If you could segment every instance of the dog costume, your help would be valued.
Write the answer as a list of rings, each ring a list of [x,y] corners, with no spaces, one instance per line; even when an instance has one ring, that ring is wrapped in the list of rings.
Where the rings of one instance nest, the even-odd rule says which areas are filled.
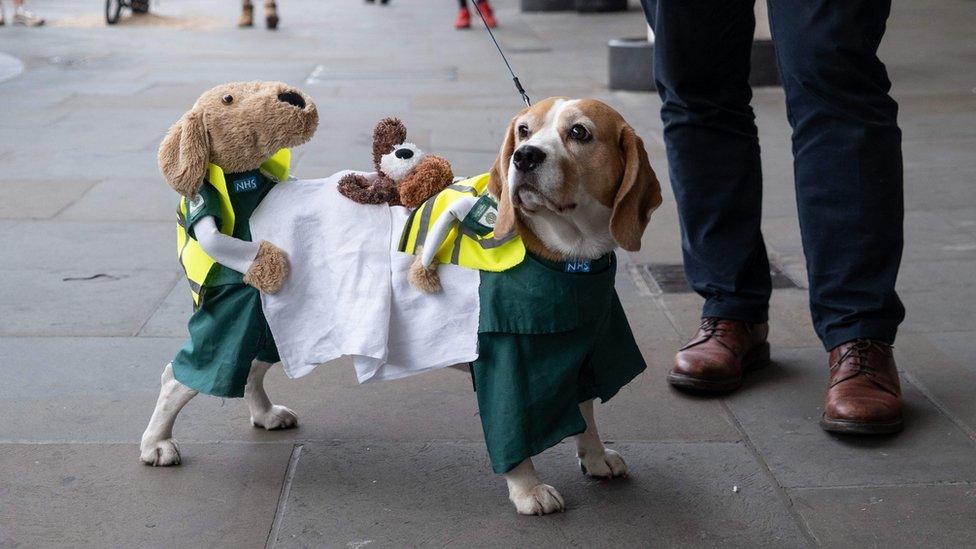
[[[478,296],[478,271],[445,266],[442,276],[446,291],[435,295],[424,294],[409,284],[407,277],[413,256],[395,251],[410,210],[400,206],[357,204],[338,192],[337,183],[351,174],[372,182],[382,177],[377,173],[341,172],[321,180],[293,180],[272,189],[250,221],[253,238],[272,241],[288,255],[292,274],[276,294],[261,294],[265,314],[278,347],[285,372],[291,377],[301,377],[322,364],[344,356],[351,357],[359,382],[394,379],[474,360],[477,356]]]
[[[288,178],[290,155],[289,149],[282,149],[256,170],[226,175],[218,165],[209,164],[204,182],[195,199],[182,198],[178,210],[178,246],[179,258],[189,281],[195,309],[188,323],[189,338],[172,362],[174,375],[184,385],[207,394],[225,397],[241,397],[254,358],[272,363],[280,360],[275,343],[261,307],[259,290],[245,283],[243,274],[217,262],[204,252],[194,234],[195,224],[207,217],[213,217],[222,234],[248,242],[253,241],[249,221],[252,214],[275,184]]]
[[[487,191],[488,173],[456,184],[436,195],[415,211],[404,228],[400,250],[417,254],[425,243],[430,228],[454,201],[466,196],[480,197],[467,215],[448,233],[435,255],[439,262],[479,269],[478,358],[472,361],[472,373],[484,433],[494,471],[502,475],[526,459],[587,428],[577,404],[598,397],[605,402],[647,368],[613,286],[617,262],[613,252],[595,260],[553,262],[526,252],[519,236],[496,238],[493,231],[497,207]]]

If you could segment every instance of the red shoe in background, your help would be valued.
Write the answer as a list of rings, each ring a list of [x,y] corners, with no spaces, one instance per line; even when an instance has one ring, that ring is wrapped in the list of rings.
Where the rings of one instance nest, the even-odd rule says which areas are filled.
[[[489,4],[488,0],[477,1],[477,8],[480,12],[489,28],[497,28],[497,22],[494,17],[492,8]]]
[[[459,11],[456,19],[454,25],[456,29],[465,29],[470,28],[471,24],[470,19],[470,11],[466,8],[461,8]]]

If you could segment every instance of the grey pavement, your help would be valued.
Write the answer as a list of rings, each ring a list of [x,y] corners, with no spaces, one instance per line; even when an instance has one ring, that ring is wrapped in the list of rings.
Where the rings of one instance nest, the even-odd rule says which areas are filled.
[[[348,168],[369,169],[370,130],[381,116],[400,115],[417,145],[450,159],[457,174],[481,174],[493,160],[507,122],[521,105],[484,31],[453,31],[454,1],[393,0],[386,8],[357,1],[282,0],[280,31],[234,29],[237,2],[160,1],[150,15],[105,28],[99,1],[32,0],[51,25],[42,29],[0,27],[0,238],[6,251],[0,279],[0,547],[112,547],[691,546],[970,547],[976,544],[976,332],[976,122],[976,1],[896,1],[882,50],[901,107],[906,177],[906,251],[899,285],[909,313],[896,345],[908,409],[908,428],[896,437],[862,440],[829,436],[816,426],[826,377],[826,356],[811,328],[794,198],[788,126],[781,89],[765,88],[754,93],[766,175],[764,228],[773,261],[794,286],[774,291],[771,311],[774,366],[750,378],[743,390],[721,399],[675,394],[664,381],[673,353],[696,326],[702,300],[649,274],[681,267],[677,214],[666,183],[666,203],[653,218],[640,253],[623,254],[618,289],[650,369],[599,410],[603,437],[629,461],[630,479],[604,483],[582,477],[568,443],[549,450],[537,461],[542,474],[568,499],[568,512],[547,518],[518,517],[507,500],[504,482],[490,472],[469,377],[453,369],[384,384],[357,385],[349,362],[339,361],[296,381],[275,370],[268,377],[272,398],[297,410],[302,422],[297,430],[270,433],[250,427],[243,402],[199,396],[183,412],[175,430],[185,458],[179,468],[153,469],[138,463],[138,439],[154,405],[161,369],[182,343],[191,302],[174,255],[175,196],[156,173],[155,150],[166,129],[208,87],[227,80],[280,79],[302,87],[314,97],[323,116],[318,135],[296,153],[296,175],[315,178]],[[500,39],[533,99],[557,95],[599,97],[619,109],[645,139],[658,176],[668,180],[656,95],[607,91],[606,40],[645,32],[639,10],[606,15],[520,14],[515,0],[497,0]]]

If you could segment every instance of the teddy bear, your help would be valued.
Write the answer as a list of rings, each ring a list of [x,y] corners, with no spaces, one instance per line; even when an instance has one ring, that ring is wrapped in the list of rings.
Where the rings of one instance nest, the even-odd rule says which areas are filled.
[[[402,121],[394,117],[388,117],[376,124],[373,133],[372,153],[374,167],[380,177],[372,180],[361,174],[348,174],[339,181],[338,188],[340,193],[358,203],[400,205],[410,208],[415,208],[453,182],[453,173],[449,162],[441,157],[425,153],[413,143],[406,142],[407,130]]]
[[[296,426],[298,417],[289,409],[272,404],[263,388],[263,376],[280,358],[261,306],[261,293],[276,293],[290,274],[286,253],[269,241],[252,242],[249,219],[271,188],[289,180],[290,149],[309,141],[317,128],[318,114],[315,104],[304,92],[280,82],[237,82],[220,85],[204,93],[168,131],[158,150],[158,166],[167,183],[182,196],[178,207],[177,246],[179,259],[190,285],[194,309],[188,323],[189,339],[164,370],[156,408],[141,441],[140,458],[145,463],[156,466],[180,464],[179,450],[172,439],[172,426],[181,408],[199,392],[224,397],[245,397],[253,425],[270,430]]]

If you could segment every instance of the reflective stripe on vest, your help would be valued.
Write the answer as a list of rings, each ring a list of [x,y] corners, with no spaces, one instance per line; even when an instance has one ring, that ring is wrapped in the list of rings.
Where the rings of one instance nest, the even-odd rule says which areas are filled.
[[[199,307],[203,288],[207,278],[216,262],[205,252],[196,239],[189,236],[186,226],[186,220],[191,202],[184,196],[179,203],[177,214],[177,245],[178,257],[189,282],[195,308]],[[222,234],[232,236],[235,225],[235,215],[227,188],[223,170],[212,162],[208,167],[208,173],[203,184],[210,184],[217,192],[220,198],[221,224],[219,229]],[[283,148],[278,151],[260,167],[262,174],[277,182],[287,180],[290,166],[290,150]]]
[[[447,263],[480,270],[498,272],[512,268],[522,262],[525,256],[525,249],[520,237],[514,233],[502,239],[495,239],[494,231],[481,235],[459,223],[455,223],[440,246],[435,256],[438,262]],[[463,197],[481,196],[487,193],[489,174],[484,174],[452,184],[425,202],[411,213],[404,227],[398,249],[402,252],[418,255],[432,226],[453,202]]]

